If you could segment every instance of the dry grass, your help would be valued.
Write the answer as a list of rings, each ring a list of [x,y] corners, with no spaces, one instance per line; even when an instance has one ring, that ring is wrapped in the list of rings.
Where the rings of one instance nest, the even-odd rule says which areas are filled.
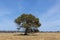
[[[31,34],[26,36],[22,35],[19,35],[22,33],[0,33],[0,40],[60,40],[60,33],[41,33]]]

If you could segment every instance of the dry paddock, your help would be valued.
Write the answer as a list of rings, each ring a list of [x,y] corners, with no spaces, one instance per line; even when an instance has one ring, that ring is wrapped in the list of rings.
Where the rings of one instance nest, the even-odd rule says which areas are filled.
[[[0,40],[60,40],[60,33],[30,33],[30,34],[26,36],[27,35],[23,35],[23,33],[0,33]]]

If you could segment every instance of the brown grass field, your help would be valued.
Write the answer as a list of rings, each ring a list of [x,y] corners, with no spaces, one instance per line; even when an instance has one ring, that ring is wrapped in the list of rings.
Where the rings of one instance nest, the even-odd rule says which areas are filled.
[[[26,36],[27,35],[22,35],[22,33],[0,33],[0,40],[60,40],[60,33],[33,33],[31,34],[30,32],[30,34]]]

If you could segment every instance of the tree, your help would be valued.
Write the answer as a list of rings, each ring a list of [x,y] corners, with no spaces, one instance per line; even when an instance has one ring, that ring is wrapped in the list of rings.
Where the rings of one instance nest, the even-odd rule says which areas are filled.
[[[18,32],[20,29],[21,28],[17,28]]]
[[[18,27],[24,27],[25,29],[25,35],[27,35],[29,28],[33,28],[31,27],[36,28],[37,28],[41,26],[41,23],[39,22],[39,18],[37,18],[31,14],[23,14],[20,16],[16,19],[15,18],[15,23],[16,23],[21,26]]]
[[[36,28],[37,29],[31,29],[31,27],[28,31],[28,33],[34,32],[33,33],[39,32],[40,31]]]

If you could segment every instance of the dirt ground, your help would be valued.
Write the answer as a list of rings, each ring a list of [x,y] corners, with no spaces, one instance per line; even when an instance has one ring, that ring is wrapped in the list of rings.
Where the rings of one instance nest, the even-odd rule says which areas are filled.
[[[60,33],[33,33],[31,34],[30,32],[30,34],[26,36],[27,35],[22,35],[22,33],[0,33],[0,40],[60,40]]]

